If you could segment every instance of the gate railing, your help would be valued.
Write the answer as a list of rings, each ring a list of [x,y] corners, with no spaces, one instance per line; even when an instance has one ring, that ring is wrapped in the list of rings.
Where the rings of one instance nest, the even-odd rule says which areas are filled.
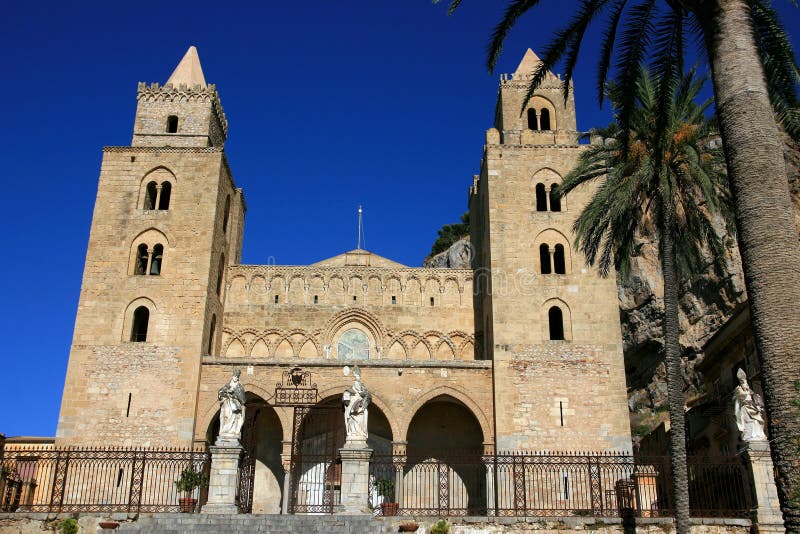
[[[377,515],[382,513],[380,503],[398,502],[398,514],[440,516],[457,516],[474,515],[531,517],[574,516],[619,517],[660,517],[673,515],[672,488],[669,457],[637,457],[621,454],[500,453],[496,454],[465,453],[447,454],[430,452],[411,455],[377,455],[373,457],[370,472],[372,480],[393,480],[393,495],[371,495],[371,502]],[[750,517],[753,504],[749,470],[739,457],[693,457],[688,460],[691,514],[696,517]]]
[[[210,467],[210,454],[204,449],[53,448],[46,447],[6,448],[0,464],[0,512],[22,511],[51,513],[70,512],[125,512],[131,514],[142,512],[180,512],[179,498],[187,497],[197,499],[202,506],[206,496],[202,488],[195,489],[189,497],[178,492],[174,483],[185,469],[191,468],[208,474]]]

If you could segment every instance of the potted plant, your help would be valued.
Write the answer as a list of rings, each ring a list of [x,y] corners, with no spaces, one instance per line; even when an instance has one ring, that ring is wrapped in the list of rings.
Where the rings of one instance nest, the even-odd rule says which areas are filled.
[[[419,524],[414,521],[402,521],[399,526],[399,532],[416,532],[419,528]]]
[[[181,513],[189,513],[193,512],[197,503],[197,499],[192,497],[194,490],[197,488],[206,486],[208,482],[206,475],[190,466],[183,470],[179,478],[174,482],[177,490],[184,496],[178,499]]]
[[[397,516],[399,505],[394,499],[395,499],[394,495],[395,485],[394,481],[386,478],[377,478],[375,482],[375,487],[378,495],[383,497],[383,501],[381,503],[382,516]]]

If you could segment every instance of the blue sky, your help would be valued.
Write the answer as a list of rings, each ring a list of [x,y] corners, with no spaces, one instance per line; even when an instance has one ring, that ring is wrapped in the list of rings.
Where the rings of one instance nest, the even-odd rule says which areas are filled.
[[[103,146],[131,144],[137,81],[164,83],[189,45],[197,45],[207,81],[216,83],[231,127],[226,148],[236,184],[244,189],[247,205],[243,263],[307,264],[356,247],[356,208],[363,204],[367,249],[412,266],[420,265],[442,224],[455,222],[466,208],[467,188],[478,169],[484,131],[491,126],[499,73],[513,71],[527,47],[540,50],[551,32],[571,15],[561,7],[574,4],[550,1],[522,20],[508,41],[497,72],[489,75],[484,67],[485,44],[505,2],[467,0],[453,18],[427,0],[342,0],[335,2],[250,2],[245,6],[200,0],[191,2],[14,2],[4,6],[0,27],[0,100],[4,105],[0,144],[8,226],[2,270],[7,301],[2,313],[3,339],[0,432],[8,435],[53,435],[56,427]],[[586,129],[608,122],[608,111],[599,111],[594,96],[595,47],[586,46],[575,82],[579,129]],[[797,33],[800,14],[784,0],[777,3],[789,31]]]

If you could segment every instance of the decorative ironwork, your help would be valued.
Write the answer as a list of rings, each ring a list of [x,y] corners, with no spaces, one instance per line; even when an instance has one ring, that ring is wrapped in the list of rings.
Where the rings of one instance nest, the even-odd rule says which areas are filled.
[[[273,405],[294,407],[299,406],[312,406],[319,402],[319,397],[317,385],[311,382],[311,373],[296,367],[284,372],[282,381],[276,384],[274,400]]]
[[[470,515],[524,517],[556,517],[573,516],[618,517],[624,516],[649,517],[671,516],[673,512],[669,457],[648,458],[604,453],[582,454],[553,453],[537,454],[523,452],[490,454],[469,451],[454,453],[409,451],[408,456],[386,454],[373,456],[370,473],[388,473],[398,465],[402,465],[402,485],[398,485],[396,499],[400,504],[399,514],[423,516],[459,516]],[[750,475],[739,457],[692,457],[688,460],[691,510],[694,517],[749,517],[752,505]]]
[[[246,412],[247,416],[247,420],[242,430],[241,443],[243,448],[243,452],[239,466],[239,472],[237,492],[237,502],[238,508],[241,513],[252,513],[256,457],[255,422],[261,409],[248,405]]]
[[[338,403],[312,406],[297,406],[294,410],[291,457],[290,461],[291,485],[289,504],[289,513],[333,513],[335,505],[339,503],[341,480],[341,464],[338,458],[338,451],[345,441],[342,408]]]
[[[179,512],[178,492],[174,484],[184,470],[190,468],[207,472],[210,466],[210,454],[204,450],[188,449],[154,449],[140,450],[116,448],[95,449],[79,448],[63,448],[55,449],[47,447],[6,448],[0,463],[0,487],[5,488],[1,493],[0,512],[18,511],[52,513],[93,512],[119,512],[136,514],[142,512]],[[195,490],[195,499],[204,497],[199,490]]]

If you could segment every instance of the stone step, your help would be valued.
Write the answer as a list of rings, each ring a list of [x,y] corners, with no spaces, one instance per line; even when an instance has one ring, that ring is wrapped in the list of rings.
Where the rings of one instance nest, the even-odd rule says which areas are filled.
[[[257,533],[280,534],[387,534],[398,529],[383,520],[365,516],[337,516],[327,515],[305,516],[279,515],[217,515],[195,514],[155,514],[151,516],[141,516],[138,521],[120,524],[118,532],[158,534],[186,534],[190,533],[227,534],[244,534]]]

